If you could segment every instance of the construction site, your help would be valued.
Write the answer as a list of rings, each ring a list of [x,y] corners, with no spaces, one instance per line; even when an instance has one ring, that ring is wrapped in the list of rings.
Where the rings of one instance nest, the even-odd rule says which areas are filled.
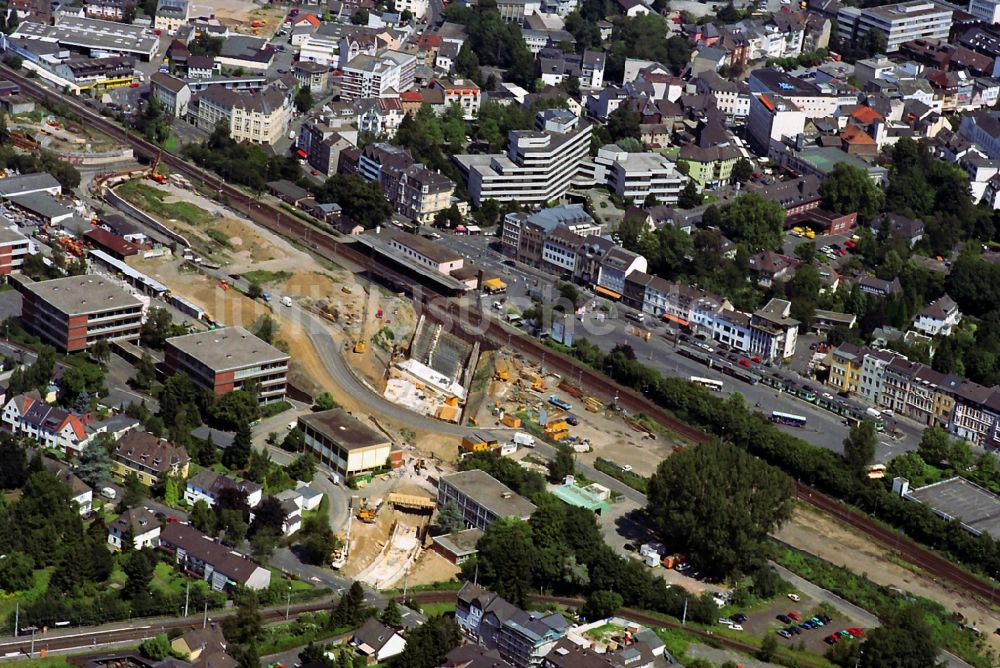
[[[398,491],[393,491],[383,498],[367,497],[353,497],[350,520],[345,535],[341,537],[344,547],[335,557],[333,565],[346,575],[376,589],[385,589],[402,584],[409,574],[417,570],[417,565],[426,552],[427,533],[436,505],[426,488],[411,484],[401,484]]]

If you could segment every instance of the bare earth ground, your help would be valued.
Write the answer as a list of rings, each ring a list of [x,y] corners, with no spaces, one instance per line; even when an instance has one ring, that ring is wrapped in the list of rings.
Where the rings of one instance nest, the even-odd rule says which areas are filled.
[[[264,24],[257,29],[261,36],[271,36],[283,20],[287,10],[277,5],[263,5],[245,0],[214,0],[210,3],[203,2],[192,4],[191,11],[192,16],[208,16],[214,14],[219,21],[238,32],[249,34],[253,34],[252,21],[259,20]]]
[[[896,563],[891,556],[891,550],[809,508],[800,506],[796,510],[791,522],[787,523],[774,535],[780,540],[857,573],[862,574],[874,582],[886,586],[895,586],[919,596],[938,601],[949,609],[963,613],[971,624],[985,631],[984,636],[989,647],[994,650],[1000,650],[1000,637],[990,631],[1000,626],[1000,614],[966,594],[921,572],[915,572]]]

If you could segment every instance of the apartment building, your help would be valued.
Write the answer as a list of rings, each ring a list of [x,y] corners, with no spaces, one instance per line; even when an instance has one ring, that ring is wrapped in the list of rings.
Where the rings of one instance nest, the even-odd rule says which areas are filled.
[[[64,354],[84,350],[99,340],[116,341],[134,341],[138,339],[144,311],[145,303],[111,280],[97,275],[88,274],[35,282],[24,283],[20,289],[23,295],[22,320],[27,329]]]
[[[530,501],[516,493],[484,471],[475,469],[442,476],[439,481],[437,502],[440,509],[450,503],[454,503],[462,510],[463,518],[468,526],[485,531],[489,525],[500,518],[514,517],[527,520],[537,507]]]
[[[396,12],[401,13],[408,10],[416,20],[422,19],[428,13],[429,4],[429,0],[395,0],[394,8]]]
[[[832,351],[829,358],[830,371],[827,383],[838,392],[857,393],[861,386],[865,356],[865,349],[850,343],[845,342]]]
[[[224,328],[174,337],[167,340],[165,350],[165,363],[168,374],[182,372],[187,374],[196,386],[211,393],[215,396],[220,396],[230,391],[244,389],[251,383],[256,384],[259,400],[264,403],[284,400],[286,390],[289,355],[267,343],[240,326],[232,326]]]
[[[673,283],[641,271],[634,271],[624,281],[623,304],[683,327],[688,327],[695,331],[711,332],[715,318],[722,310],[732,310],[731,305],[724,299],[711,293],[691,286]]]
[[[914,329],[928,336],[950,336],[953,330],[961,320],[962,315],[957,304],[946,294],[932,302],[919,313],[913,324]]]
[[[365,98],[382,97],[391,90],[399,93],[411,88],[414,84],[416,71],[416,56],[397,51],[389,50],[375,56],[361,54],[353,58],[342,68],[341,99],[348,101]]]
[[[749,90],[752,95],[762,94],[781,97],[789,101],[809,118],[832,116],[839,106],[841,100],[837,95],[815,84],[793,76],[775,68],[761,68],[752,71],[748,81]]]
[[[161,477],[167,475],[184,478],[188,475],[190,459],[184,447],[175,445],[148,432],[133,430],[128,432],[120,438],[112,455],[113,462],[112,474],[121,481],[134,472],[143,485],[152,486]]]
[[[838,35],[842,40],[849,41],[859,39],[873,29],[879,30],[885,35],[887,43],[887,53],[894,53],[905,42],[918,39],[947,40],[952,23],[953,11],[926,0],[911,0],[913,1],[862,9],[846,6],[841,7],[837,14]]]
[[[154,72],[150,78],[151,90],[154,98],[165,112],[173,117],[182,118],[186,117],[192,96],[191,90],[185,81],[168,73],[162,72]]]
[[[605,53],[588,49],[582,54],[567,54],[557,48],[550,47],[541,49],[538,54],[538,60],[540,64],[542,81],[547,85],[557,86],[570,77],[577,77],[581,89],[590,89],[601,90],[604,85]]]
[[[464,79],[446,80],[437,79],[431,82],[431,89],[440,91],[444,99],[444,106],[446,107],[452,104],[456,104],[463,110],[463,117],[467,120],[472,120],[478,117],[481,100],[481,90],[473,81]]]
[[[795,355],[799,322],[789,316],[791,304],[788,300],[772,299],[764,307],[754,312],[751,317],[752,334],[749,352],[769,360],[776,360],[787,359]]]
[[[392,450],[391,442],[386,436],[358,420],[342,409],[334,409],[302,415],[298,419],[298,428],[302,431],[306,450],[314,455],[317,461],[331,469],[339,481],[386,467]]]
[[[309,34],[304,37],[299,45],[299,62],[312,62],[319,65],[330,67],[337,66],[344,53],[342,50],[338,52],[340,40],[336,37],[317,34]]]
[[[601,228],[580,204],[566,206],[543,209],[530,215],[518,212],[507,215],[504,220],[501,240],[503,252],[519,261],[537,267],[541,266],[544,241],[556,228],[561,226],[582,237],[600,234]]]
[[[231,90],[219,84],[213,84],[197,95],[193,122],[202,130],[212,132],[221,121],[228,125],[230,136],[234,141],[268,145],[276,144],[287,132],[292,112],[292,103],[290,93],[272,86],[258,92]]]
[[[414,164],[406,169],[399,177],[397,190],[393,202],[397,212],[405,217],[422,225],[431,225],[438,213],[449,208],[455,189],[455,183],[445,176]]]
[[[1000,392],[995,388],[988,388],[967,380],[958,384],[954,391],[955,403],[949,431],[955,436],[962,438],[982,447],[997,447],[1000,443]]]
[[[968,7],[968,12],[981,20],[991,24],[1000,23],[1000,0],[970,0]]]
[[[180,27],[186,24],[190,16],[190,5],[188,0],[159,0],[154,19],[154,28],[171,35],[175,34]]]
[[[581,176],[581,169],[588,160],[592,127],[567,110],[553,109],[540,112],[536,120],[536,131],[513,131],[509,134],[507,154],[470,154],[454,156],[455,161],[466,179],[471,199],[477,207],[489,198],[499,201],[515,201],[529,205],[543,204],[564,195]]]
[[[88,0],[83,5],[84,11],[84,15],[89,18],[118,22],[124,21],[127,16],[132,15],[134,16],[137,4],[137,0]]]
[[[33,252],[33,245],[30,240],[12,228],[0,227],[0,276],[6,276],[12,273],[21,271],[25,257]]]
[[[888,351],[868,351],[863,355],[861,377],[858,392],[861,399],[872,405],[883,405],[881,400],[884,389],[885,370],[888,365],[897,355]]]
[[[609,238],[592,234],[585,236],[577,251],[577,262],[574,276],[575,280],[593,286],[595,292],[614,299],[622,299],[624,293],[626,280],[633,272],[645,272],[648,268],[648,261],[641,255],[622,248]]]

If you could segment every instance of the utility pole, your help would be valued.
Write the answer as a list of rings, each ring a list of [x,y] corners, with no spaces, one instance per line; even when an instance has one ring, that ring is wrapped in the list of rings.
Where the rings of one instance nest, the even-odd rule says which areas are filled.
[[[189,613],[189,604],[190,584],[188,581],[186,589],[184,612],[184,617],[187,617]]]
[[[286,611],[285,620],[288,621],[290,612],[290,602],[291,586],[289,585],[287,594],[286,605]]]
[[[683,627],[686,623],[686,616],[688,605],[688,600],[689,599],[685,598],[684,606],[682,616],[682,625]]]
[[[208,627],[207,626],[207,615],[208,599],[206,596],[204,603],[203,629]]]
[[[19,635],[19,601],[16,601],[15,618],[14,631],[14,635],[17,636]]]

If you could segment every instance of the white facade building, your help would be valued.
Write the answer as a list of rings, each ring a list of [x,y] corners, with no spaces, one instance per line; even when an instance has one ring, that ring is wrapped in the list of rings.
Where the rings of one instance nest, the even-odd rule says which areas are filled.
[[[914,1],[863,9],[846,6],[842,7],[837,14],[838,33],[841,39],[848,41],[860,38],[873,29],[880,30],[886,36],[888,54],[897,51],[902,43],[918,39],[947,40],[952,23],[952,10],[944,8],[926,0],[912,0]]]

